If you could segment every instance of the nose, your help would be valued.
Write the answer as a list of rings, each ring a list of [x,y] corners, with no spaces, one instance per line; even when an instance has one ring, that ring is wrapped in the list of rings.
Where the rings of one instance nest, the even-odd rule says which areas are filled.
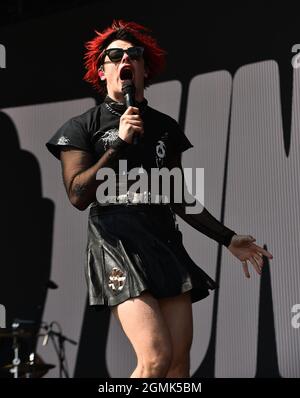
[[[128,63],[126,62],[130,61],[130,57],[128,56],[127,52],[124,51],[124,52],[121,62],[124,63]]]

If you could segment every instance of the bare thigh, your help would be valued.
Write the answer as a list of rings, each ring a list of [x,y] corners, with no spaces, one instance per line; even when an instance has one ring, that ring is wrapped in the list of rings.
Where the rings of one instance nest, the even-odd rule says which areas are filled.
[[[171,339],[168,327],[161,310],[158,300],[153,297],[149,292],[145,292],[135,298],[129,299],[122,303],[112,308],[113,313],[119,321],[126,335],[130,341],[135,351],[138,360],[138,364],[151,361],[160,356],[169,356],[172,348]]]
[[[173,358],[173,364],[179,363],[187,359],[192,344],[193,334],[193,326],[192,305],[190,295],[190,291],[177,296],[168,298],[160,299],[159,302],[163,316],[171,335]]]

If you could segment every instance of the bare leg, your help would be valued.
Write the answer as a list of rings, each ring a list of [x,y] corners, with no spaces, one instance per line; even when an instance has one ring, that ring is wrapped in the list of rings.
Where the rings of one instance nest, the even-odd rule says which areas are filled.
[[[157,377],[161,378],[166,376],[172,360],[172,346],[170,333],[160,308],[158,301],[148,292],[144,292],[139,296],[135,298],[129,299],[122,303],[112,308],[112,312],[120,322],[123,330],[134,348],[137,358],[137,367],[130,377],[134,378],[143,377],[148,378]]]
[[[186,378],[190,377],[190,349],[192,344],[193,334],[193,328],[192,305],[190,297],[190,292],[187,292],[178,296],[168,298],[160,299],[159,302],[163,315],[171,335],[173,356],[172,357],[172,361],[166,377],[169,378]]]

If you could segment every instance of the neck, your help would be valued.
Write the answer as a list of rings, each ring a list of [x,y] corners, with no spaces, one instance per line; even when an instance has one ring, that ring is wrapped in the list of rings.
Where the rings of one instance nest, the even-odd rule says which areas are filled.
[[[118,92],[108,92],[108,94],[107,95],[113,100],[117,102],[124,103],[125,103],[124,97],[122,93]],[[137,102],[141,102],[144,100],[144,96],[143,93],[140,93],[136,92],[135,97],[135,101]]]

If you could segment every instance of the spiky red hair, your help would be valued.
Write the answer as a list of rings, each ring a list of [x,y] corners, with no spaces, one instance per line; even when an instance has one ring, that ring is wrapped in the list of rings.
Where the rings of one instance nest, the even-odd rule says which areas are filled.
[[[125,40],[132,42],[132,44],[144,47],[144,59],[148,74],[147,78],[145,78],[145,87],[149,86],[152,80],[162,72],[165,66],[165,61],[166,53],[163,49],[159,47],[155,39],[150,34],[150,30],[147,28],[134,22],[128,22],[121,20],[114,20],[111,26],[107,28],[102,32],[95,31],[96,35],[92,40],[87,42],[86,45],[87,50],[85,54],[85,66],[87,70],[84,79],[93,86],[96,90],[102,94],[106,93],[106,88],[105,83],[101,82],[98,75],[98,69],[100,65],[101,56],[104,49],[114,40]]]

